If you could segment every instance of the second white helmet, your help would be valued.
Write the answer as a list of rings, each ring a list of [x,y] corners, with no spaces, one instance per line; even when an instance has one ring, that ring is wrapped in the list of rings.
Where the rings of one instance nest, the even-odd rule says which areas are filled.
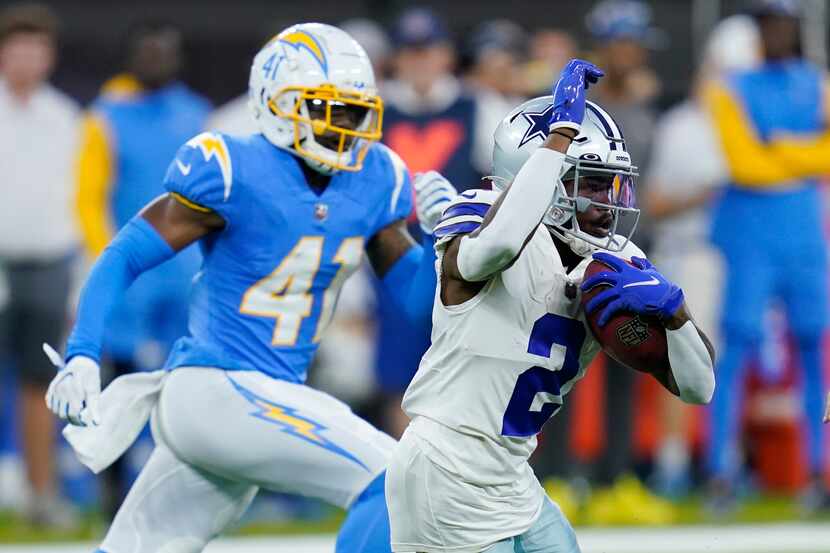
[[[571,246],[576,253],[585,256],[597,248],[617,252],[625,248],[636,227],[639,216],[634,191],[637,169],[632,163],[621,130],[611,116],[595,103],[588,101],[580,132],[575,138],[567,151],[560,175],[554,175],[556,191],[549,210],[543,222]],[[551,95],[529,100],[511,111],[502,121],[495,132],[494,142],[492,183],[495,189],[503,190],[511,183],[531,154],[547,140],[550,116],[553,108]],[[610,210],[613,217],[612,226],[607,236],[595,236],[580,229],[577,217],[579,213],[587,210],[591,205]],[[585,178],[598,176],[607,179],[610,183],[607,202],[599,203],[579,195],[580,184]]]

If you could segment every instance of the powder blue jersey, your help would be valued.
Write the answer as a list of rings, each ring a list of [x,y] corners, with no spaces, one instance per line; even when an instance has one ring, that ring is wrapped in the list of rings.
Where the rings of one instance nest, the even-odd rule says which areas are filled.
[[[413,207],[409,179],[404,163],[388,148],[379,144],[372,145],[359,172],[337,172],[320,195],[309,187],[296,157],[271,145],[261,134],[239,137],[204,132],[182,147],[167,172],[165,186],[179,201],[197,210],[213,210],[225,220],[225,228],[200,240],[204,261],[194,281],[189,317],[190,336],[181,338],[174,346],[166,367],[207,366],[233,370],[257,370],[290,382],[303,382],[325,326],[331,321],[342,283],[360,264],[365,243],[382,228],[408,215]]]

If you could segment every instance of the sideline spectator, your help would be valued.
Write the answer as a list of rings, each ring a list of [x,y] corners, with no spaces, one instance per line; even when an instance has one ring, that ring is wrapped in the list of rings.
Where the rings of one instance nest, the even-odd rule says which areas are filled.
[[[735,507],[735,481],[741,470],[738,435],[743,396],[743,377],[749,356],[758,351],[763,335],[763,318],[772,300],[783,302],[803,373],[803,405],[806,418],[807,456],[812,477],[802,499],[807,511],[830,507],[830,498],[823,481],[825,446],[822,426],[823,388],[822,339],[827,327],[827,248],[821,195],[816,178],[829,174],[830,144],[828,138],[828,92],[825,72],[801,57],[800,7],[796,1],[767,0],[756,2],[753,14],[759,27],[764,61],[756,70],[732,72],[706,89],[706,102],[719,137],[732,181],[714,207],[711,236],[726,261],[726,279],[721,321],[723,346],[717,367],[718,385],[711,405],[709,467],[711,477],[709,507],[718,513]],[[816,143],[812,139],[823,132]]]
[[[382,93],[386,106],[384,117],[383,141],[400,155],[412,173],[437,170],[450,180],[459,191],[479,186],[481,177],[490,169],[492,131],[485,119],[489,114],[485,113],[474,96],[465,91],[460,81],[453,73],[456,62],[456,51],[444,22],[432,11],[420,7],[404,11],[393,27],[391,34],[395,48],[392,79],[384,83]],[[401,398],[429,344],[429,337],[426,333],[415,335],[410,327],[379,288],[378,303],[378,335],[376,368],[388,433],[398,438],[408,422],[400,407]]]
[[[480,185],[480,177],[490,170],[492,130],[486,123],[488,114],[464,88],[453,72],[456,62],[456,50],[444,22],[429,9],[415,8],[404,12],[397,21],[391,34],[396,50],[393,62],[393,78],[385,83],[382,91],[386,106],[383,141],[399,154],[413,173],[435,170],[440,172],[461,191]]]
[[[760,40],[757,27],[749,16],[737,15],[724,20],[711,32],[690,96],[660,117],[654,137],[654,148],[643,205],[654,221],[653,261],[669,279],[681,286],[690,305],[694,306],[695,320],[719,350],[718,313],[720,309],[722,281],[722,259],[708,241],[709,211],[714,193],[728,182],[729,176],[717,136],[702,101],[702,93],[706,83],[726,71],[747,70],[760,64]],[[663,435],[656,459],[656,486],[661,493],[671,496],[681,495],[688,491],[691,481],[690,473],[689,427],[694,409],[675,401],[668,394],[661,394]]]
[[[467,66],[465,73],[465,85],[476,100],[480,138],[482,145],[473,150],[475,167],[489,167],[492,159],[493,141],[493,134],[504,116],[524,101],[523,62],[525,58],[525,31],[517,24],[507,19],[487,21],[478,26],[467,41],[464,58]]]
[[[605,72],[605,76],[593,90],[592,99],[605,108],[626,131],[626,143],[632,158],[643,176],[648,164],[656,115],[652,103],[661,91],[660,79],[649,65],[649,50],[661,46],[664,39],[662,33],[651,25],[651,10],[648,5],[637,0],[604,0],[596,5],[586,18],[587,27],[596,45],[597,62]],[[643,247],[642,239],[637,243]]]
[[[525,96],[532,97],[550,94],[550,84],[569,60],[579,56],[577,44],[573,36],[565,30],[549,28],[544,28],[536,31],[530,39],[529,52],[529,58],[523,69],[524,76],[522,81]]]
[[[46,82],[55,66],[58,19],[49,8],[38,4],[17,4],[5,8],[0,14],[0,164],[3,173],[0,209],[0,260],[9,288],[9,300],[2,312],[2,333],[4,349],[18,369],[21,391],[18,419],[31,495],[26,515],[35,524],[66,527],[74,524],[72,513],[57,497],[54,473],[55,447],[55,425],[43,399],[55,370],[43,353],[40,345],[45,341],[55,345],[61,341],[67,314],[72,256],[77,244],[71,207],[73,163],[78,141],[78,110],[74,102]]]
[[[464,48],[465,75],[468,86],[474,93],[484,91],[497,95],[509,106],[508,111],[524,100],[523,77],[522,71],[527,49],[525,30],[515,22],[504,19],[484,21],[477,26],[466,41]]]
[[[90,258],[96,257],[109,242],[117,230],[125,224],[147,203],[164,192],[162,184],[165,173],[179,146],[203,130],[210,106],[203,98],[190,90],[178,80],[182,65],[182,34],[175,25],[161,21],[145,21],[133,26],[125,39],[124,72],[110,79],[91,107],[85,121],[78,180],[78,208],[85,246]],[[191,246],[171,260],[144,274],[135,282],[111,317],[105,339],[105,355],[113,363],[116,376],[138,370],[154,370],[162,365],[174,340],[187,332],[187,306],[191,280],[198,269],[200,257],[196,246]],[[122,484],[128,484],[138,473],[150,449],[145,441],[125,462]]]
[[[357,41],[365,50],[372,64],[376,82],[383,84],[388,75],[392,52],[392,48],[389,37],[385,29],[374,20],[366,18],[355,18],[343,22],[338,26]]]

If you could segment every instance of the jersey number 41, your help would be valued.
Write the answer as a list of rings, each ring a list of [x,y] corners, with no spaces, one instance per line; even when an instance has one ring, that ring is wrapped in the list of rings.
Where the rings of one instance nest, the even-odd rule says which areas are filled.
[[[321,263],[324,243],[324,236],[305,236],[300,239],[279,265],[270,274],[258,281],[245,292],[238,311],[245,314],[276,319],[271,343],[276,346],[295,346],[303,321],[312,314],[314,302],[318,297],[311,292]],[[359,266],[363,249],[363,237],[349,237],[342,241],[331,261],[340,267],[322,295],[322,306],[312,341],[317,342],[332,319],[338,295],[343,284],[350,274]]]

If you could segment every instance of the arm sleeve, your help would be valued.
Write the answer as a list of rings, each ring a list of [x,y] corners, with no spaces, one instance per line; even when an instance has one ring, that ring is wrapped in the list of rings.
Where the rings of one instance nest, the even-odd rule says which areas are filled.
[[[830,174],[830,132],[803,137],[777,137],[768,142],[762,142],[739,103],[724,85],[712,82],[705,90],[704,99],[712,121],[715,126],[731,177],[737,183],[748,187],[759,188],[774,186],[789,180]]]
[[[461,276],[468,281],[482,281],[508,266],[520,252],[528,237],[538,226],[551,203],[555,190],[555,184],[560,172],[564,158],[564,154],[542,147],[535,151],[522,167],[494,216],[487,226],[482,227],[478,234],[462,236],[458,251],[457,264]]]
[[[435,259],[432,236],[425,235],[421,244],[412,247],[392,265],[381,280],[382,288],[398,305],[412,325],[429,329],[436,281],[434,265]],[[391,184],[391,190],[384,198],[380,211],[381,215],[376,226],[377,231],[399,220],[406,220],[413,210],[412,191],[408,169],[403,161],[394,151],[383,145],[378,145],[379,150],[388,160],[388,174],[383,177]]]
[[[431,318],[437,280],[435,265],[436,258],[433,237],[425,234],[421,244],[414,246],[391,267],[381,281],[384,289],[390,296],[396,299],[410,323],[415,326],[427,328],[431,325]]]
[[[79,229],[85,249],[92,259],[98,257],[115,234],[115,226],[111,219],[110,200],[114,176],[112,147],[104,118],[91,112],[83,119],[81,133],[81,143],[76,168],[76,206]]]
[[[175,252],[146,220],[137,216],[121,229],[114,239],[104,250],[94,265],[80,295],[75,324],[67,343],[67,360],[79,354],[99,361],[102,341],[109,315],[114,307],[121,299],[128,288],[141,273],[174,256]]]
[[[712,361],[707,348],[692,321],[687,321],[681,328],[674,330],[666,330],[669,361],[674,379],[678,386],[680,398],[686,403],[705,404],[710,401],[714,393],[715,383]]]
[[[212,211],[217,213],[227,221],[229,220],[233,190],[233,173],[231,154],[222,135],[215,133],[203,133],[189,141],[179,149],[174,159],[169,166],[163,183],[166,190],[176,199],[189,207],[198,211]]]

